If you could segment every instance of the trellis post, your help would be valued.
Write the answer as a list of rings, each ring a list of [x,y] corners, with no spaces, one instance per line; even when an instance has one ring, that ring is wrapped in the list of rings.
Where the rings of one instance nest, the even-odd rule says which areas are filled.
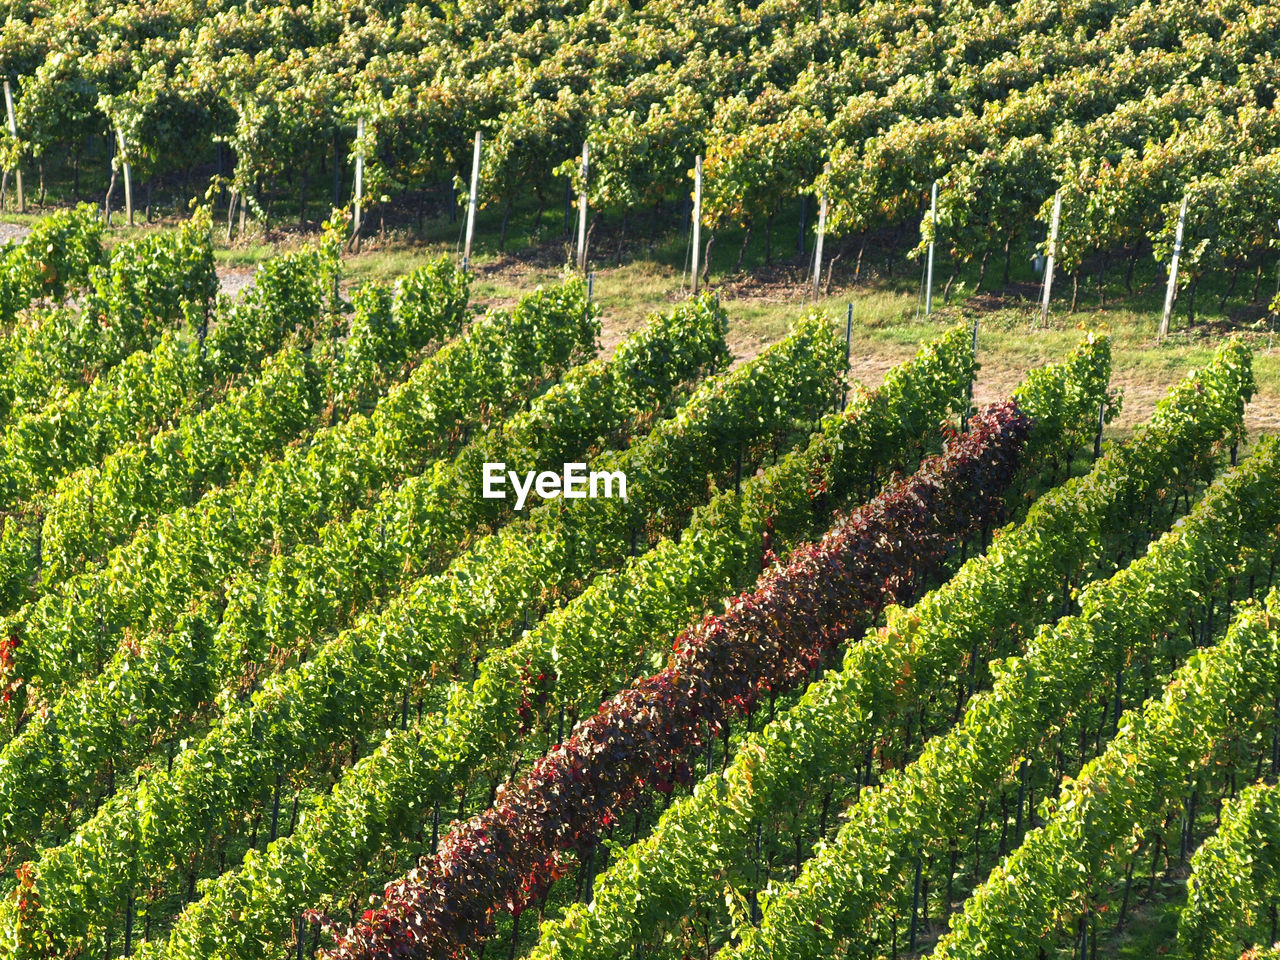
[[[580,169],[580,188],[578,202],[577,264],[579,271],[586,271],[586,241],[587,219],[587,190],[589,170],[589,143],[584,140]]]
[[[1041,324],[1048,325],[1049,307],[1059,231],[1061,204],[1061,191],[1055,193],[1051,220],[1050,235],[1046,262],[1041,311]]]
[[[699,286],[699,263],[702,203],[702,156],[695,157],[694,182],[694,202],[692,216],[692,294],[697,295]]]
[[[127,222],[130,226],[134,226],[131,179],[131,167],[127,159],[127,147],[122,128],[117,125],[116,129],[122,167],[124,178]]]
[[[473,157],[470,185],[463,263],[463,271],[468,270],[470,265],[477,201],[482,142],[481,132],[477,131],[474,138]]]
[[[930,212],[931,232],[928,248],[926,279],[926,291],[925,316],[927,317],[931,314],[933,277],[934,273],[934,256],[937,221],[936,209],[937,195],[937,182],[932,183],[931,192]]]
[[[973,322],[971,344],[971,355],[976,368],[977,362],[978,336],[979,330],[979,321],[976,317]],[[967,394],[968,406],[971,408],[973,404],[974,388],[974,377],[971,376]]]
[[[842,381],[842,389],[840,407],[842,413],[845,409],[847,404],[848,376],[850,365],[851,341],[853,313],[853,307],[851,301],[847,305],[846,318],[844,368],[844,377]]]
[[[820,287],[825,231],[828,208],[828,194],[824,185],[820,202],[815,249],[813,284],[813,293],[816,299],[819,293]],[[823,172],[824,178],[829,174],[830,163],[825,163]]]
[[[362,143],[365,131],[364,117],[357,118],[357,151],[355,159],[354,176],[353,235],[355,245],[358,252],[359,236],[362,220],[362,209],[364,178],[364,159]]]
[[[1162,341],[1168,334],[1176,287],[1179,262],[1181,254],[1186,214],[1188,203],[1188,196],[1184,194],[1181,203],[1175,231],[1175,242],[1170,267],[1161,322],[1158,335],[1158,341]]]
[[[11,135],[16,141],[17,137],[16,121],[10,82],[7,78],[4,82],[4,89],[8,128]],[[25,212],[25,200],[21,165],[17,164],[15,168],[16,187],[18,200],[19,212]]]

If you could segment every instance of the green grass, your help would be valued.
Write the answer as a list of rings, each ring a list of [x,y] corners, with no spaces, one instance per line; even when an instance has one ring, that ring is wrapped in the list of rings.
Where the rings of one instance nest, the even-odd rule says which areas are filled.
[[[979,275],[974,263],[957,268],[949,304],[941,296],[953,266],[941,256],[935,270],[935,314],[924,319],[921,292],[922,264],[897,252],[890,267],[882,247],[869,240],[863,250],[858,283],[851,282],[858,246],[830,239],[826,250],[838,265],[820,297],[811,296],[808,257],[795,253],[800,221],[797,204],[775,218],[772,263],[766,265],[763,230],[755,229],[743,257],[744,270],[733,274],[744,234],[739,228],[719,230],[712,249],[710,283],[729,308],[731,347],[742,358],[781,338],[797,316],[816,305],[842,326],[852,303],[852,377],[871,383],[891,364],[913,353],[919,343],[956,322],[979,321],[980,401],[994,398],[1014,383],[1028,367],[1062,356],[1086,329],[1105,329],[1113,336],[1114,385],[1125,394],[1125,411],[1111,429],[1118,436],[1146,417],[1165,390],[1190,369],[1204,362],[1228,333],[1241,333],[1253,341],[1260,393],[1249,413],[1251,429],[1280,430],[1280,353],[1268,350],[1267,320],[1262,304],[1248,304],[1251,282],[1242,282],[1223,310],[1218,309],[1226,278],[1206,278],[1197,296],[1197,325],[1187,325],[1185,304],[1179,302],[1171,334],[1163,344],[1155,343],[1164,286],[1160,267],[1139,261],[1129,295],[1118,266],[1107,275],[1106,306],[1099,305],[1096,277],[1082,276],[1076,313],[1070,313],[1071,277],[1058,275],[1048,327],[1038,324],[1037,278],[1021,254],[1011,258],[1011,289],[974,291]],[[620,265],[618,255],[619,217],[602,217],[592,238],[591,260],[595,297],[604,310],[606,350],[650,314],[688,295],[688,239],[673,208],[664,213],[666,228],[650,237],[650,214],[629,217]],[[512,211],[505,253],[497,250],[502,210],[490,206],[478,212],[473,255],[473,297],[479,305],[508,305],[537,284],[555,282],[573,248],[563,235],[563,211],[553,205],[536,221],[532,200]],[[420,232],[413,223],[380,229],[380,213],[369,213],[360,253],[347,256],[347,286],[393,280],[429,258],[458,251],[465,218],[427,217]],[[308,242],[306,234],[273,231],[269,238],[253,225],[230,244],[224,244],[226,213],[214,212],[217,264],[231,271],[250,269],[273,255]],[[156,226],[124,228],[118,213],[110,236],[112,243]],[[42,213],[29,208],[28,214],[0,213],[5,221],[30,224]],[[983,288],[994,288],[1004,266],[991,263]],[[294,223],[297,213],[282,206],[275,217],[280,224]],[[173,223],[170,214],[156,224]]]
[[[1177,956],[1177,912],[1162,904],[1153,904],[1143,906],[1132,913],[1124,928],[1118,931],[1112,928],[1098,934],[1098,956],[1107,960],[1150,960],[1156,956]]]
[[[1160,396],[1191,368],[1203,364],[1229,332],[1242,332],[1256,345],[1255,365],[1260,391],[1249,416],[1252,428],[1280,429],[1280,353],[1267,351],[1267,336],[1220,314],[1205,314],[1193,328],[1177,317],[1169,338],[1157,345],[1160,296],[1149,292],[1121,300],[1113,289],[1106,308],[1097,306],[1093,295],[1081,295],[1082,308],[1071,314],[1066,303],[1054,298],[1048,327],[1039,324],[1037,304],[1008,298],[993,308],[989,297],[969,294],[939,308],[926,320],[918,295],[918,278],[864,280],[854,287],[837,276],[829,294],[814,299],[804,282],[753,285],[748,278],[713,273],[710,287],[720,292],[731,315],[730,341],[737,355],[746,357],[782,337],[797,316],[816,305],[843,326],[849,303],[853,309],[851,355],[883,360],[864,365],[866,381],[877,379],[882,367],[912,354],[919,343],[958,321],[979,320],[979,356],[992,386],[979,399],[1014,383],[1027,368],[1063,356],[1078,340],[1082,329],[1106,329],[1113,338],[1115,385],[1126,395],[1125,411],[1111,430],[1122,435],[1147,416]],[[680,260],[658,248],[654,255],[594,266],[594,292],[605,313],[606,347],[636,328],[646,315],[679,299],[689,288]],[[473,289],[478,303],[507,305],[538,283],[554,282],[562,268],[544,252],[502,255],[478,245],[473,261],[477,276]],[[390,237],[385,243],[367,242],[363,252],[347,261],[351,282],[391,280],[429,257],[453,250],[452,245],[402,236]],[[253,246],[254,256],[265,256],[267,247]]]

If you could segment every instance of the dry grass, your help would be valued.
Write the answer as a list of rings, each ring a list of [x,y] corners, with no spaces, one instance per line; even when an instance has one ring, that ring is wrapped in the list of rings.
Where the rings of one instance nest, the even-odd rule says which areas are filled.
[[[1077,341],[1081,329],[1105,329],[1113,335],[1114,387],[1124,395],[1123,411],[1110,430],[1121,435],[1146,418],[1169,387],[1189,370],[1205,361],[1225,335],[1242,331],[1256,345],[1255,366],[1260,389],[1246,416],[1251,435],[1280,430],[1280,353],[1270,349],[1268,331],[1227,316],[1214,316],[1188,330],[1183,319],[1163,345],[1155,342],[1160,293],[1155,277],[1139,284],[1133,296],[1070,314],[1065,303],[1056,302],[1048,327],[1035,326],[1035,284],[1021,277],[1002,294],[965,294],[965,278],[957,286],[953,302],[926,319],[921,316],[916,264],[890,280],[859,264],[857,284],[847,257],[819,298],[812,297],[804,256],[764,264],[761,256],[750,271],[732,274],[727,263],[713,274],[712,288],[719,293],[730,314],[729,343],[740,362],[784,336],[794,319],[807,309],[821,308],[842,325],[852,304],[850,377],[873,386],[889,367],[913,354],[919,343],[958,321],[978,321],[980,372],[974,398],[981,404],[1006,394],[1029,367],[1061,357]],[[594,265],[594,296],[603,308],[602,351],[609,352],[651,313],[666,308],[688,295],[688,276],[680,267],[687,251],[679,236],[669,237],[651,250],[643,243],[625,253],[622,265]],[[515,253],[499,254],[481,247],[474,259],[473,297],[480,306],[508,306],[537,285],[557,281],[570,250],[560,240],[514,244]],[[394,230],[383,239],[369,238],[360,254],[350,256],[346,264],[348,288],[369,281],[388,282],[430,258],[455,251],[450,226],[441,223],[422,238]],[[229,292],[242,288],[260,261],[306,241],[288,233],[266,239],[256,236],[215,250],[220,273]],[[112,230],[112,240],[134,235],[143,228]],[[733,238],[727,235],[720,245],[721,256],[733,253]],[[33,216],[11,218],[25,226]]]
[[[981,404],[1007,394],[1029,368],[1064,356],[1085,329],[1107,330],[1113,338],[1114,369],[1113,385],[1123,396],[1123,410],[1110,429],[1122,435],[1150,415],[1156,403],[1178,379],[1210,357],[1216,345],[1232,331],[1217,322],[1175,332],[1163,345],[1155,342],[1158,315],[1124,306],[1067,313],[1065,305],[1056,308],[1047,327],[1034,324],[1038,314],[1031,304],[973,297],[960,304],[943,307],[928,319],[919,316],[915,296],[876,280],[853,287],[833,286],[829,295],[813,299],[806,284],[745,282],[714,284],[730,314],[729,345],[739,360],[745,359],[784,336],[794,318],[816,306],[843,324],[852,303],[851,378],[873,386],[889,367],[914,354],[919,343],[958,321],[978,321],[980,371],[974,399]],[[594,270],[594,296],[603,308],[602,350],[608,351],[652,313],[688,294],[679,272],[649,260]],[[507,258],[477,264],[476,300],[487,305],[508,305],[538,283],[552,282],[561,274],[558,267]],[[1244,333],[1256,345],[1255,366],[1261,390],[1246,414],[1250,434],[1280,430],[1280,351],[1269,351],[1266,332]]]

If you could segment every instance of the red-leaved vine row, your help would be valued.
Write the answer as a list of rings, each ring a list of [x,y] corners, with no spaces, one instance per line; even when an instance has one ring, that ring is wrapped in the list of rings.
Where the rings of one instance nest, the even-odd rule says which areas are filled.
[[[794,687],[887,603],[904,601],[945,558],[952,543],[1001,518],[1004,495],[1018,468],[1032,423],[1013,400],[992,406],[973,420],[967,434],[951,437],[943,454],[926,460],[917,473],[886,488],[876,499],[837,520],[820,542],[796,549],[787,563],[763,573],[755,590],[734,598],[723,615],[710,616],[675,640],[668,668],[619,692],[540,760],[487,811],[453,828],[434,856],[385,889],[386,903],[341,935],[327,956],[334,960],[463,956],[491,933],[493,916],[501,909],[517,915],[598,842],[599,831],[617,821],[630,801],[647,785],[663,793],[693,780],[692,752],[708,747],[733,714],[745,712],[760,696]]]

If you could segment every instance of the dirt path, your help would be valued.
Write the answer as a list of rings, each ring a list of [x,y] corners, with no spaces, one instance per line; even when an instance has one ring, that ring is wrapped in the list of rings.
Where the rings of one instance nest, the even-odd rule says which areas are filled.
[[[228,295],[234,298],[240,294],[243,290],[252,285],[254,269],[239,267],[226,267],[218,266],[217,271],[220,292]]]
[[[12,240],[20,239],[26,237],[32,230],[28,227],[23,225],[10,223],[0,223],[0,243]]]

